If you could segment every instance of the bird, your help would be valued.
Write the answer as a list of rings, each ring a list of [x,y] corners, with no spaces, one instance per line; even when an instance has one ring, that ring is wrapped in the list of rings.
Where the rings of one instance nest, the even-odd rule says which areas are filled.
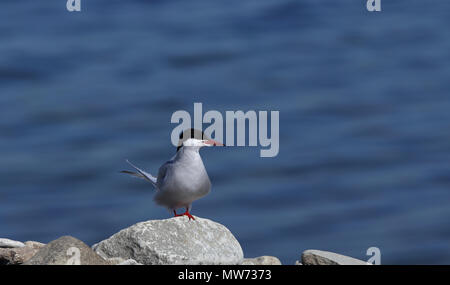
[[[225,146],[224,144],[208,138],[202,131],[195,129],[188,129],[180,134],[178,143],[176,153],[171,159],[163,164],[159,169],[157,178],[136,166],[128,160],[125,161],[137,172],[124,170],[120,172],[144,179],[151,183],[156,190],[154,200],[158,205],[166,207],[173,212],[175,217],[186,216],[191,220],[196,220],[191,214],[192,203],[210,193],[211,189],[211,182],[208,175],[199,152],[200,148],[207,146]],[[180,208],[185,208],[184,214],[177,214],[176,210]]]

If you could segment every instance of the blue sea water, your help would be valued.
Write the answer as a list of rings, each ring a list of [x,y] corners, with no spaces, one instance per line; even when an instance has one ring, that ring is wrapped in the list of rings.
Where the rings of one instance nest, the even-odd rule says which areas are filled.
[[[193,102],[201,102],[205,110],[278,110],[280,114],[280,152],[276,158],[259,158],[259,147],[232,147],[202,150],[203,159],[213,184],[212,193],[193,204],[193,214],[211,219],[227,226],[240,242],[247,257],[275,255],[286,264],[294,264],[303,250],[312,248],[333,251],[367,260],[366,250],[373,246],[380,248],[382,264],[450,264],[450,29],[450,3],[446,1],[382,1],[382,13],[368,13],[365,1],[304,0],[152,1],[82,0],[82,13],[67,13],[64,1],[2,0],[0,4],[0,237],[47,242],[67,234],[93,244],[132,224],[143,220],[169,218],[171,214],[153,203],[151,185],[121,174],[127,158],[152,173],[176,151],[170,143],[170,134],[175,125],[169,122],[175,110],[193,111]]]

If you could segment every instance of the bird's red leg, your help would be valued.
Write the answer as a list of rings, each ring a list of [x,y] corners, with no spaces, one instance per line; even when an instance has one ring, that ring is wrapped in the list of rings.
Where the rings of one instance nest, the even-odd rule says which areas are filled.
[[[175,209],[174,211],[173,209],[174,215],[175,217],[186,216],[188,216],[189,220],[195,220],[195,219],[189,212],[187,208],[186,207],[186,212],[182,214],[177,214]]]
[[[185,215],[189,217],[189,220],[192,220],[190,219],[195,220],[195,219],[189,212],[188,207],[187,209],[186,207],[186,212],[182,215]]]

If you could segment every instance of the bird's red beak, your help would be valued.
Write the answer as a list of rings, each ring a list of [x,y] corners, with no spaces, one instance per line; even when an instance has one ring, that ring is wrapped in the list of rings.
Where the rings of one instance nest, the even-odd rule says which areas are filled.
[[[211,145],[212,146],[225,146],[225,144],[212,140],[208,140],[204,143]]]

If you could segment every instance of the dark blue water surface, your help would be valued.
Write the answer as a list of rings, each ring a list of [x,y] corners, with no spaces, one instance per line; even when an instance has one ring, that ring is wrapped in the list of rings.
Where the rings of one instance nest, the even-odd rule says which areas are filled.
[[[143,181],[119,174],[118,170],[127,169],[126,157],[152,173],[176,151],[170,143],[170,134],[175,125],[170,123],[171,114],[178,109],[193,112],[193,102],[203,102],[203,110],[280,110],[280,152],[276,158],[259,158],[259,147],[235,147],[201,150],[213,185],[211,194],[193,204],[193,214],[225,224],[240,241],[246,256],[274,255],[291,265],[305,249],[315,248],[367,259],[366,250],[373,245],[381,248],[381,263],[450,263],[450,1],[382,1],[382,13],[367,13],[365,1],[226,0],[156,1],[82,0],[82,13],[68,13],[65,1],[0,0],[0,237],[48,242],[68,233],[92,245],[135,222],[171,217],[169,212],[153,203],[151,186]]]

